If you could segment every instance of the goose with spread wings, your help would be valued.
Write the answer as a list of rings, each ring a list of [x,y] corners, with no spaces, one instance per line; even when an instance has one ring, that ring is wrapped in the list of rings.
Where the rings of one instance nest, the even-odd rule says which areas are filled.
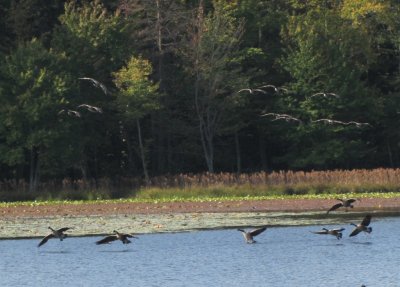
[[[256,243],[256,240],[255,242],[254,237],[260,234],[266,230],[268,228],[266,227],[262,227],[250,231],[246,231],[242,229],[237,229],[243,234],[245,241],[246,239],[246,243]]]
[[[39,247],[45,244],[48,240],[52,238],[57,238],[61,240],[59,241],[63,241],[67,236],[64,232],[72,228],[66,227],[65,227],[55,230],[51,227],[47,227],[51,230],[51,233],[44,237],[38,245],[38,247]]]
[[[371,221],[371,215],[367,214],[369,215],[366,215],[360,224],[356,224],[352,223],[350,224],[356,227],[355,228],[351,233],[349,236],[350,237],[351,237],[355,236],[361,232],[371,233],[372,231],[372,227],[369,227],[369,225]]]
[[[349,208],[353,208],[354,207],[353,204],[356,200],[357,199],[338,199],[340,198],[336,199],[340,201],[340,202],[332,206],[327,212],[328,215],[329,213],[329,212],[333,211],[341,207],[344,207],[347,212],[348,207]]]
[[[137,239],[139,237],[136,237],[130,234],[121,233],[115,230],[112,232],[115,234],[107,236],[100,240],[95,243],[98,245],[103,244],[107,244],[112,242],[116,240],[120,240],[123,244],[128,244],[132,242],[127,238],[135,238]]]
[[[107,95],[108,93],[109,95],[109,92],[106,86],[102,83],[95,79],[88,77],[82,77],[77,79],[82,80],[88,81],[95,87],[100,88],[103,92],[103,93]]]
[[[338,240],[342,238],[342,231],[346,229],[344,228],[336,229],[332,229],[322,228],[322,230],[313,232],[312,233],[316,234],[327,235],[331,235],[335,236]]]

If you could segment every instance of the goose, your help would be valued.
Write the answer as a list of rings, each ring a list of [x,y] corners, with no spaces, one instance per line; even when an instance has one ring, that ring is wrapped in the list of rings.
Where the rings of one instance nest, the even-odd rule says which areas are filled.
[[[338,240],[342,238],[342,231],[346,229],[345,228],[335,229],[331,229],[329,230],[323,227],[321,231],[312,232],[312,233],[317,234],[326,234],[336,236],[336,237]]]
[[[310,98],[314,97],[321,96],[326,98],[330,96],[337,98],[339,98],[341,97],[337,94],[330,92],[331,93],[319,92],[317,93],[316,93],[310,96],[312,97]]]
[[[281,87],[274,86],[276,85],[266,84],[268,85],[264,85],[257,88],[260,89],[272,88],[276,93],[278,93],[282,91],[286,93],[289,91],[285,88]]]
[[[351,223],[351,225],[355,226],[355,228],[351,233],[349,236],[350,237],[355,236],[361,232],[371,233],[372,232],[372,228],[367,226],[370,224],[371,218],[371,214],[370,216],[369,214],[365,216],[361,223],[356,225],[357,224]]]
[[[112,232],[116,234],[112,235],[110,235],[96,242],[97,245],[110,243],[113,241],[117,240],[121,240],[123,244],[128,244],[132,242],[127,238],[134,238],[138,239],[138,237],[136,237],[130,234],[119,233],[119,232],[115,230]]]
[[[352,121],[346,122],[337,120],[329,119],[316,119],[318,120],[313,120],[310,122],[315,123],[322,122],[328,124],[339,124],[347,126],[350,125],[354,125],[358,128],[360,128],[364,126],[368,126],[373,127],[368,123],[358,122]]]
[[[271,121],[282,120],[284,120],[288,122],[291,121],[296,121],[300,123],[301,125],[302,121],[301,120],[290,115],[286,114],[268,113],[267,113],[260,115],[263,117],[268,116],[272,116],[275,118]]]
[[[81,80],[85,80],[89,81],[92,85],[98,88],[102,89],[102,90],[106,95],[109,94],[108,90],[105,85],[98,81],[92,78],[88,77],[82,77],[77,79]]]
[[[346,199],[348,200],[340,199],[336,199],[340,201],[340,203],[338,203],[332,206],[327,212],[328,215],[330,211],[333,211],[341,207],[345,207],[346,212],[348,207],[353,208],[353,206],[352,204],[357,200],[355,199]]]
[[[262,94],[267,94],[267,92],[265,92],[265,91],[261,89],[259,89],[255,88],[257,89],[245,88],[240,90],[236,93],[240,93],[245,91],[251,93],[249,94],[253,94],[255,92],[264,93]]]
[[[101,108],[93,106],[86,104],[82,104],[77,107],[82,108],[86,108],[88,111],[96,113],[101,113],[103,112]]]
[[[58,112],[59,115],[65,113],[70,116],[81,117],[81,115],[78,111],[66,109],[63,109]]]
[[[43,238],[39,244],[38,243],[38,247],[39,247],[46,243],[49,239],[54,238],[59,238],[61,242],[62,241],[67,237],[67,234],[63,233],[66,231],[72,228],[66,227],[55,230],[51,227],[49,227],[47,228],[51,230],[51,233]]]
[[[261,227],[263,228],[258,228],[250,231],[246,231],[242,229],[237,229],[243,234],[245,241],[246,239],[246,243],[256,243],[256,241],[252,238],[260,234],[266,230],[268,228],[266,227]]]

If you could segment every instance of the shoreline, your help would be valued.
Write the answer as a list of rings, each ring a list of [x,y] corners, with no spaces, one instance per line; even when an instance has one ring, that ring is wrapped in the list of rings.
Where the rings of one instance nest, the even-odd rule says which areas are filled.
[[[33,206],[23,205],[0,207],[0,239],[38,238],[48,234],[48,225],[57,228],[68,226],[73,228],[68,233],[72,236],[94,236],[108,234],[115,229],[130,233],[141,234],[173,232],[180,232],[229,228],[264,226],[279,227],[298,225],[345,225],[356,219],[361,218],[367,213],[371,213],[373,217],[400,216],[400,198],[382,199],[376,198],[370,199],[364,198],[355,203],[354,208],[347,212],[342,208],[327,215],[326,210],[338,201],[326,199],[289,199],[226,201],[214,202],[185,202],[163,203],[104,203],[39,205]]]

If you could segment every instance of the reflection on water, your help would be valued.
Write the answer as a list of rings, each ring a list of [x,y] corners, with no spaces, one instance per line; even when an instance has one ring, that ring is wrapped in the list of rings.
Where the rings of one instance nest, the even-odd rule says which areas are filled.
[[[37,249],[39,239],[7,240],[0,241],[0,286],[157,286],[255,286],[362,286],[400,286],[400,274],[397,269],[400,259],[400,217],[390,218],[373,218],[371,225],[375,230],[370,234],[361,233],[354,237],[349,237],[350,227],[343,232],[343,238],[339,241],[333,236],[310,233],[323,227],[330,228],[346,227],[348,225],[308,226],[269,228],[257,237],[258,244],[245,244],[241,233],[234,229],[180,233],[141,235],[140,239],[126,246],[118,242],[101,246],[94,244],[101,237],[68,238],[62,242],[53,239]]]

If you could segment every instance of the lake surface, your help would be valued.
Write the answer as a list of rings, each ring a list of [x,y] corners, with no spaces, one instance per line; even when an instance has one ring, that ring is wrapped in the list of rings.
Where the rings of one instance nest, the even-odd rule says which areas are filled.
[[[346,222],[342,225],[319,225],[270,228],[256,238],[257,244],[246,244],[240,232],[235,229],[139,235],[140,239],[133,239],[133,244],[125,246],[118,242],[98,246],[93,243],[102,237],[71,237],[62,242],[54,239],[37,249],[40,239],[0,240],[0,286],[157,286],[253,286],[362,286],[400,286],[400,217],[373,218],[371,224],[373,231],[370,235],[362,233],[355,237],[348,237],[353,227]],[[322,227],[331,228],[345,227],[342,241],[328,235],[316,235],[309,231],[319,231]]]

